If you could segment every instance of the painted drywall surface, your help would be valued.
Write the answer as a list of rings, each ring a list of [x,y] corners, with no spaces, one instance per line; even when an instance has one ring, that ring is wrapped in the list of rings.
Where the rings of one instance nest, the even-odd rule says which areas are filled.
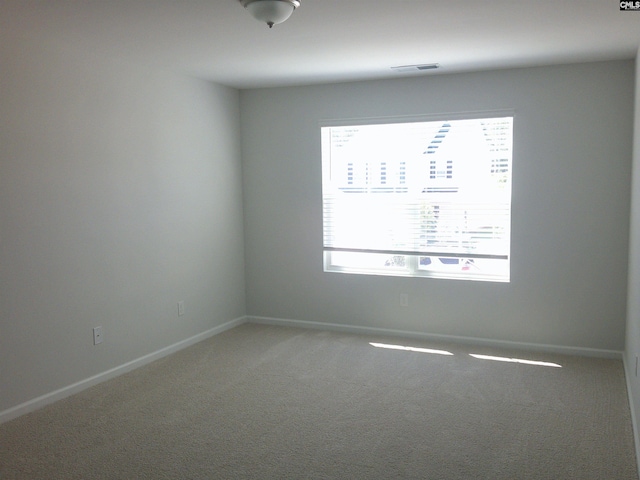
[[[100,373],[244,315],[244,265],[238,91],[178,75],[45,46],[14,43],[1,49],[2,79],[0,94],[0,267],[0,411]],[[103,326],[104,343],[93,346],[92,328]],[[177,301],[185,301],[185,315],[178,317]]]
[[[630,236],[628,302],[626,333],[625,360],[627,378],[634,415],[636,434],[638,433],[638,422],[640,418],[640,381],[636,364],[636,357],[640,355],[640,50],[636,62],[635,118],[634,128],[633,167],[631,203],[631,226]]]
[[[241,107],[246,246],[247,309],[248,315],[510,341],[620,351],[624,348],[631,155],[631,130],[634,69],[631,60],[513,70],[292,88],[241,91]],[[322,266],[321,168],[319,124],[320,120],[515,109],[512,223],[512,278],[510,284],[324,273]],[[409,307],[399,307],[400,292],[409,293]]]

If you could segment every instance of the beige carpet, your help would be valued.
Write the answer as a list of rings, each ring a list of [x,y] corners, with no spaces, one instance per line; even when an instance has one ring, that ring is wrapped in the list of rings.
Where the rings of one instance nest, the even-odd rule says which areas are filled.
[[[587,479],[610,480],[637,479],[632,429],[621,361],[474,348],[465,346],[247,324],[227,332],[171,356],[16,420],[0,425],[0,479],[393,479]],[[562,368],[473,358],[471,353],[558,363]],[[370,342],[414,347],[402,350],[373,347]],[[453,356],[426,352],[425,348],[449,351]]]

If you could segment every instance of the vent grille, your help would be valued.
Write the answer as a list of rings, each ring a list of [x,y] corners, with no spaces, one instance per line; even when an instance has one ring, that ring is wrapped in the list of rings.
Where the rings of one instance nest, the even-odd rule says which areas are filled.
[[[418,72],[433,70],[440,68],[440,65],[436,63],[426,64],[411,65],[397,66],[391,67],[392,70],[399,73]]]

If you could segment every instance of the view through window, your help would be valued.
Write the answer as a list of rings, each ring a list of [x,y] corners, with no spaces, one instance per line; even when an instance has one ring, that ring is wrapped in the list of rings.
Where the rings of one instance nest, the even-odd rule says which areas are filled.
[[[506,114],[474,118],[392,122],[321,126],[323,181],[324,264],[326,271],[350,273],[437,277],[478,280],[510,281],[511,174],[512,158],[513,116]]]

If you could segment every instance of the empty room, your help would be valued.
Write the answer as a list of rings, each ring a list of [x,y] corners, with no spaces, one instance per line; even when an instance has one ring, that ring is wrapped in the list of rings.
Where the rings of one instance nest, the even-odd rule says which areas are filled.
[[[422,478],[426,479],[638,479],[640,385],[640,1],[249,0],[0,0],[0,479]]]

